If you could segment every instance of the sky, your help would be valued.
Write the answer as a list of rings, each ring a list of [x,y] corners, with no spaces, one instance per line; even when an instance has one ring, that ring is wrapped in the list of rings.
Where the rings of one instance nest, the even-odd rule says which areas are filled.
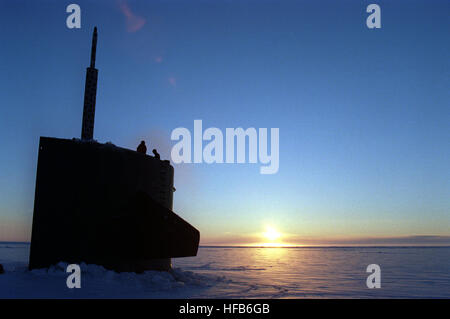
[[[94,136],[100,142],[109,142],[134,150],[143,138],[150,149],[157,148],[163,159],[170,159],[171,132],[179,126],[193,131],[194,120],[202,120],[204,128],[279,128],[279,172],[271,175],[260,175],[260,164],[175,164],[174,211],[201,231],[202,245],[252,244],[264,240],[261,235],[269,226],[281,233],[278,242],[300,244],[402,243],[450,244],[450,1],[361,1],[225,0],[209,1],[22,1],[0,0],[0,225],[0,241],[30,241],[39,136],[69,138],[80,137],[85,75],[88,66],[93,27],[98,26],[97,66],[99,75]],[[381,29],[369,29],[366,25],[366,6],[376,2],[381,8]],[[81,7],[81,29],[68,29],[66,8],[72,2]]]

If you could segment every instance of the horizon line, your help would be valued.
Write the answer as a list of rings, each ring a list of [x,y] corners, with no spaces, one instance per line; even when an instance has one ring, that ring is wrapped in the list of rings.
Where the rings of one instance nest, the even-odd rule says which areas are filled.
[[[278,245],[273,246],[267,245],[199,245],[199,248],[428,248],[437,247],[446,248],[450,248],[450,244],[395,244],[377,245],[369,244],[365,245],[357,244],[349,244],[345,245]]]
[[[450,244],[394,244],[378,245],[368,244],[364,245],[358,244],[347,244],[345,245],[278,245],[273,246],[267,245],[199,245],[199,248],[450,248]],[[28,241],[0,241],[0,243],[11,244],[32,244]]]

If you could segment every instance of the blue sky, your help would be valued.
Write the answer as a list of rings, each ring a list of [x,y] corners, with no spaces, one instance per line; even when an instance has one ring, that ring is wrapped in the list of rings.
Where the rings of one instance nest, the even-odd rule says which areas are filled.
[[[70,138],[80,136],[85,70],[89,63],[91,35],[95,24],[99,30],[96,66],[99,70],[95,138],[101,142],[111,141],[116,145],[134,149],[142,138],[169,160],[171,145],[170,132],[177,127],[193,128],[193,120],[202,119],[204,128],[280,128],[280,169],[276,175],[259,175],[260,164],[176,164],[174,210],[200,230],[203,243],[230,243],[253,242],[268,224],[282,232],[286,241],[300,243],[305,240],[360,238],[433,235],[450,237],[450,89],[450,1],[376,1],[381,7],[382,29],[371,30],[366,27],[366,8],[370,1],[95,1],[77,1],[82,11],[81,29],[67,29],[65,7],[72,2],[56,1],[0,1],[0,40],[2,44],[0,63],[0,240],[29,240],[39,136]]]

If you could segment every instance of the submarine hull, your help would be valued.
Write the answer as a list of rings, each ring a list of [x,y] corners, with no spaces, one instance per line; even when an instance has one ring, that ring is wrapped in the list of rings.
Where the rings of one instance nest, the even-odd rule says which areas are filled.
[[[97,264],[116,271],[168,270],[171,266],[170,258],[196,256],[200,237],[200,232],[172,211],[173,195],[173,168],[168,161],[163,161],[154,157],[117,147],[111,144],[41,137],[39,145],[39,150],[29,265],[30,269],[46,267],[60,262]]]

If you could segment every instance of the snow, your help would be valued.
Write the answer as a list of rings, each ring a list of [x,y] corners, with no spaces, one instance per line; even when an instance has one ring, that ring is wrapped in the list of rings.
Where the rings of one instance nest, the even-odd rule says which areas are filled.
[[[61,262],[55,266],[45,269],[37,269],[29,271],[25,265],[21,266],[8,265],[5,269],[5,274],[0,275],[0,298],[187,298],[193,294],[212,286],[216,282],[224,281],[223,277],[201,275],[175,268],[169,272],[153,271],[147,271],[141,274],[131,273],[119,273],[109,270],[97,265],[80,264],[81,272],[81,289],[74,288],[69,289],[65,283],[70,273],[65,272],[69,263]]]
[[[4,267],[6,273],[0,275],[0,298],[213,298],[450,298],[450,247],[434,248],[430,247],[338,248],[223,248],[201,247],[197,257],[173,259],[174,268],[171,272],[148,271],[141,274],[131,273],[117,273],[97,265],[81,263],[81,288],[68,289],[66,282],[70,274],[66,272],[67,263],[61,262],[47,269],[27,270],[29,244],[0,243],[0,262]],[[370,289],[366,288],[366,266],[373,263],[381,266],[381,289]]]

